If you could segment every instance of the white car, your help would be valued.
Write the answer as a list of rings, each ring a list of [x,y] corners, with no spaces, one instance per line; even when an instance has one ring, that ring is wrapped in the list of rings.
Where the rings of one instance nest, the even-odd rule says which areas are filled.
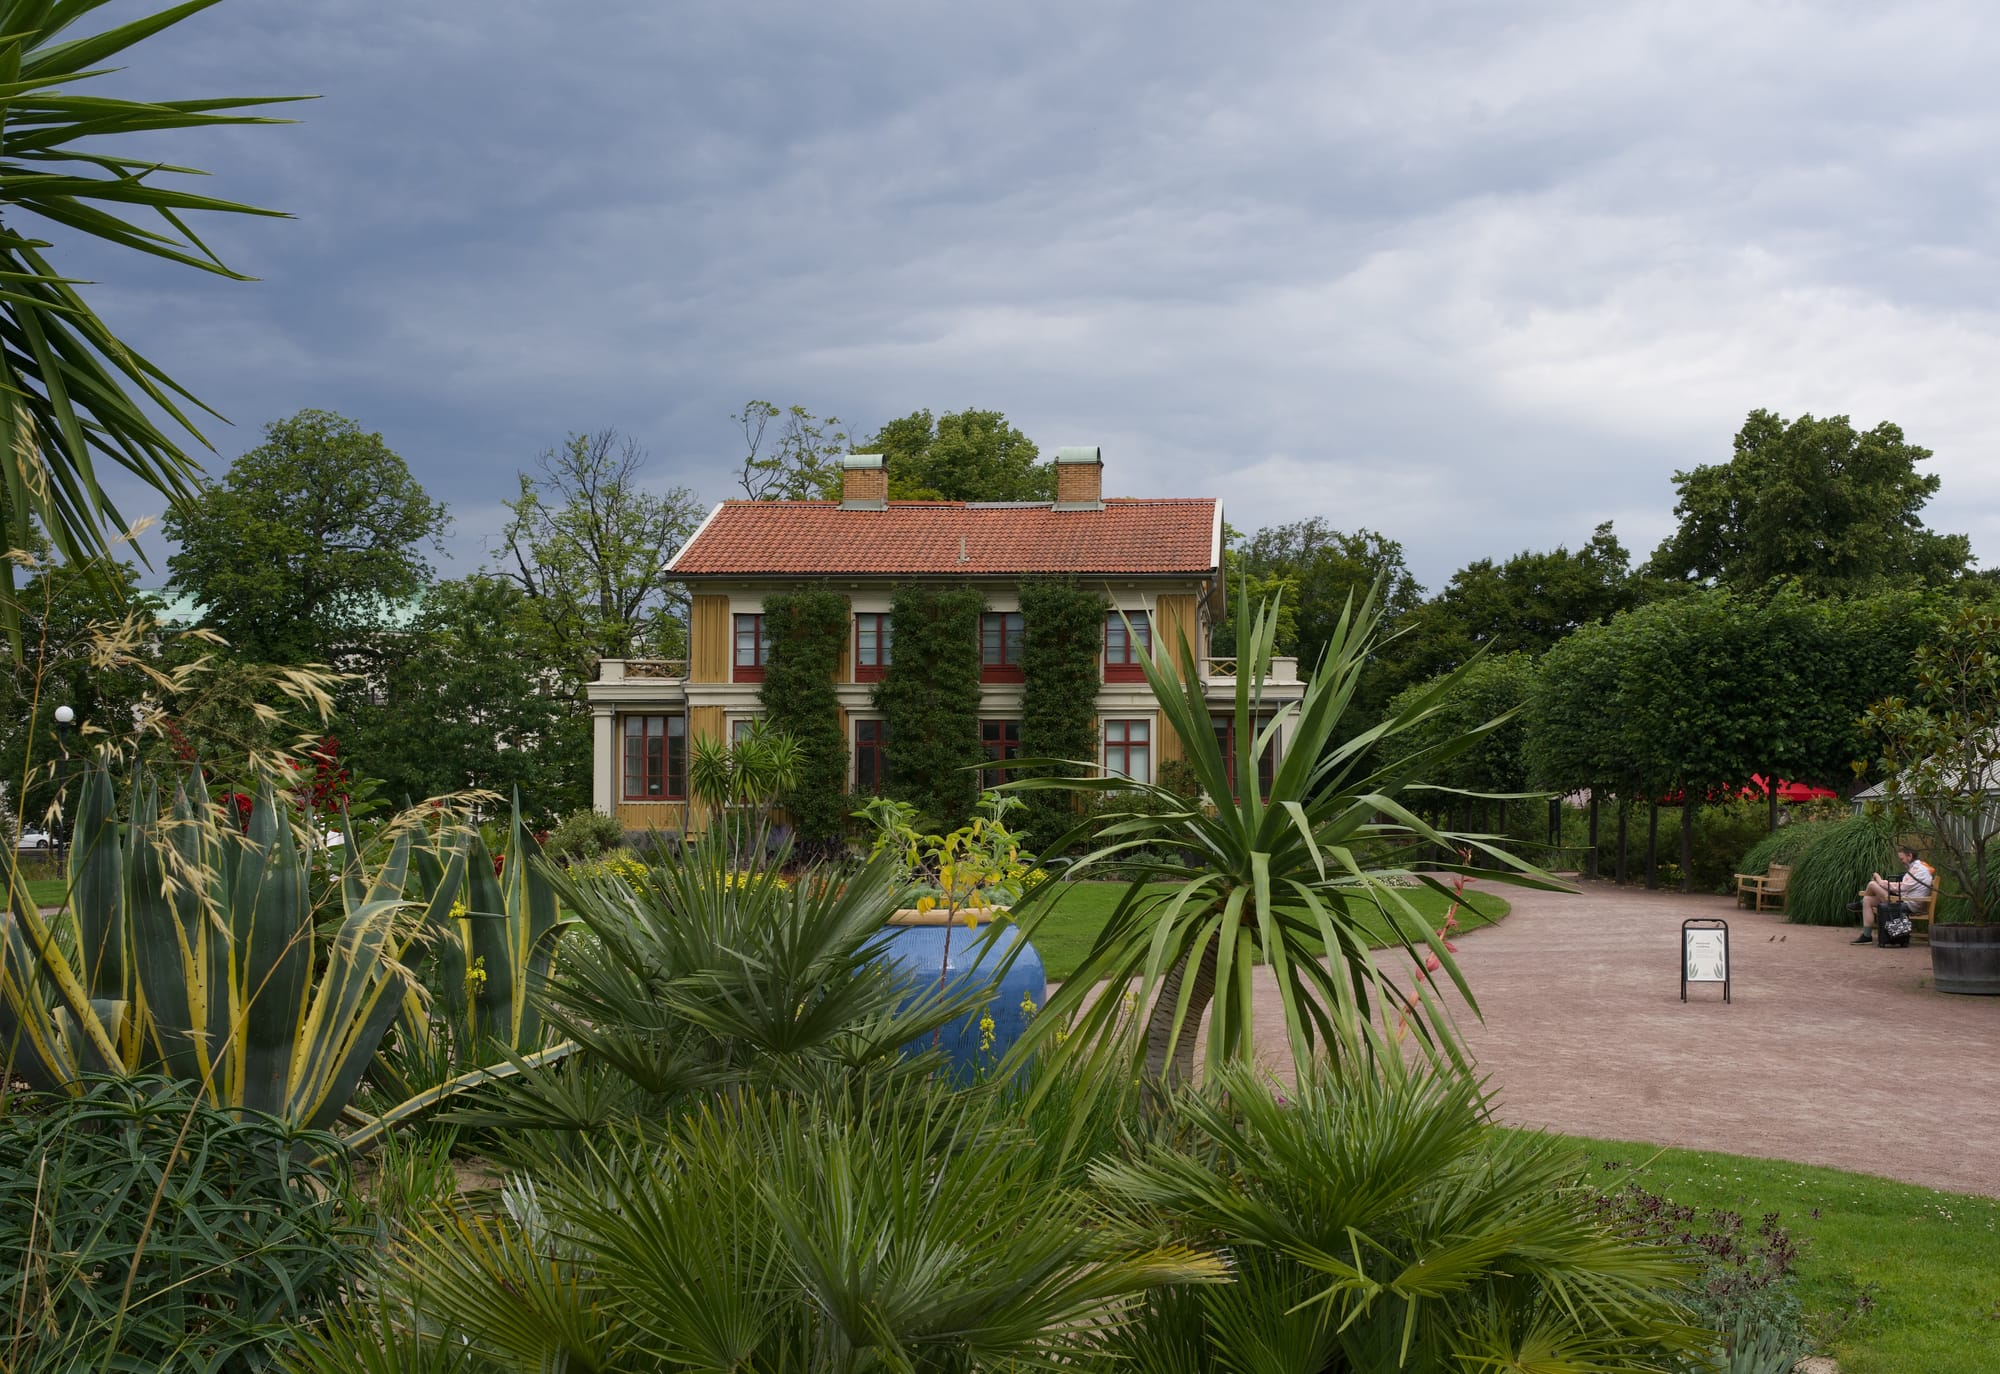
[[[19,834],[16,846],[18,850],[47,850],[53,846],[55,840],[47,831],[38,827],[29,826],[22,829]]]

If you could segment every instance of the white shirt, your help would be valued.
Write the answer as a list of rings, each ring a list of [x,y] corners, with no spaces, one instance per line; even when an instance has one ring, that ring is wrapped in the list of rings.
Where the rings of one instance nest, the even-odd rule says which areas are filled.
[[[1918,859],[1912,861],[1900,882],[1901,888],[1899,895],[1906,900],[1930,895],[1934,886],[1934,871],[1931,866]]]

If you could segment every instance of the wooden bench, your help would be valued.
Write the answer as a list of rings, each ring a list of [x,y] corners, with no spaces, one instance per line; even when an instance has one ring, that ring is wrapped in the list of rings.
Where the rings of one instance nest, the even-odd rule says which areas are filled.
[[[1735,874],[1738,906],[1748,905],[1753,911],[1783,910],[1791,869],[1789,865],[1772,864],[1767,874]]]
[[[1929,944],[1929,927],[1932,920],[1936,896],[1934,892],[1921,898],[1908,902],[1911,922],[1911,939],[1913,943],[1919,942]]]

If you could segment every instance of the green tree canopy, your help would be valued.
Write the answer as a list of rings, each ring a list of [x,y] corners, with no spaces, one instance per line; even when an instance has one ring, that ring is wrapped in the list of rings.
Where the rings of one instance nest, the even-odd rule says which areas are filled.
[[[1415,716],[1425,694],[1442,687],[1443,694],[1407,733],[1412,753],[1436,752],[1437,762],[1420,766],[1416,776],[1435,785],[1475,792],[1517,792],[1528,787],[1529,767],[1526,755],[1527,724],[1524,711],[1535,688],[1535,661],[1529,654],[1518,652],[1486,657],[1445,678],[1407,688],[1391,701],[1388,714],[1397,718]],[[1510,718],[1491,730],[1485,728],[1504,715]],[[1459,741],[1477,739],[1469,748],[1457,749]]]
[[[272,663],[332,662],[372,640],[427,583],[432,570],[423,550],[434,546],[449,519],[378,433],[365,432],[354,420],[326,411],[308,409],[265,426],[265,443],[238,458],[221,482],[209,482],[169,511],[165,528],[181,547],[169,561],[173,586],[201,603],[208,623],[246,659]]]
[[[1263,529],[1224,554],[1227,579],[1254,597],[1273,598],[1277,650],[1296,654],[1302,674],[1315,671],[1351,601],[1357,608],[1380,582],[1378,611],[1384,624],[1398,624],[1421,604],[1422,588],[1406,568],[1401,544],[1366,528],[1350,532],[1335,530],[1323,518],[1314,518]],[[1363,718],[1370,718],[1413,676],[1402,662],[1400,642],[1381,644],[1367,665],[1357,689],[1356,707]],[[1239,652],[1235,606],[1242,603],[1232,589],[1230,613],[1213,634],[1213,652],[1224,656]]]
[[[576,711],[568,689],[535,654],[522,652],[534,631],[531,607],[519,589],[496,577],[477,575],[432,585],[387,670],[382,702],[352,706],[343,727],[353,759],[366,773],[380,780],[393,803],[477,787],[504,794],[519,787],[524,805],[535,814],[561,814],[590,804],[589,716]]]
[[[1590,540],[1574,552],[1560,545],[1550,552],[1523,551],[1501,562],[1482,558],[1457,571],[1443,590],[1413,613],[1403,626],[1412,642],[1405,651],[1413,667],[1434,676],[1466,662],[1476,650],[1541,653],[1583,625],[1601,621],[1639,604],[1640,582],[1631,571],[1629,555],[1606,522],[1597,526]]]
[[[1039,462],[1039,449],[998,410],[969,410],[933,415],[924,409],[884,424],[869,445],[884,456],[891,498],[996,501],[1041,501],[1055,498],[1054,465]]]
[[[1762,409],[1752,412],[1736,436],[1732,460],[1675,474],[1679,527],[1652,557],[1651,570],[1664,579],[1756,588],[1778,578],[1794,578],[1814,593],[1863,590],[1882,581],[1947,584],[1962,576],[1972,558],[1966,536],[1937,534],[1923,525],[1920,512],[1939,489],[1940,477],[1917,470],[1932,452],[1908,442],[1893,422],[1859,433],[1846,416],[1784,418]]]
[[[741,412],[731,417],[743,432],[747,452],[738,479],[746,497],[753,500],[837,500],[841,497],[843,478],[841,458],[852,449],[852,439],[837,416],[821,418],[797,404],[783,409],[766,400],[749,400]]]
[[[539,457],[537,474],[519,473],[518,496],[506,503],[511,517],[501,536],[498,573],[514,583],[530,601],[532,636],[524,645],[566,675],[579,695],[600,659],[675,655],[685,650],[684,593],[668,576],[665,564],[699,524],[706,508],[687,487],[651,492],[641,482],[647,456],[634,440],[607,428],[594,433],[577,433]]]

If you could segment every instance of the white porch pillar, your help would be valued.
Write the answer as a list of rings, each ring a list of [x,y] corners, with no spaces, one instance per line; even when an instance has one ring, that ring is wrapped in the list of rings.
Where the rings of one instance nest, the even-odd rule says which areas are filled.
[[[615,797],[617,766],[614,710],[608,706],[595,706],[592,710],[592,741],[593,808],[602,814],[617,815]]]

